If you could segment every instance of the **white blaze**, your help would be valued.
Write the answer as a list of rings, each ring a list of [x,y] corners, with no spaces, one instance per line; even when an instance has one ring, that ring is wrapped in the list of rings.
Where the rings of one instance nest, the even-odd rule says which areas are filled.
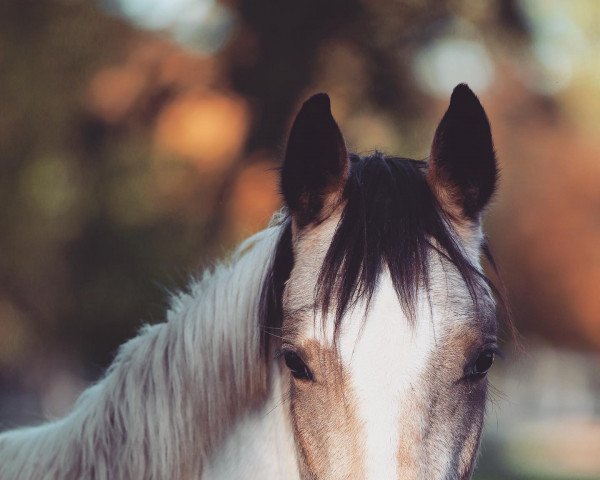
[[[418,299],[416,316],[418,320],[413,326],[401,309],[388,272],[382,274],[365,323],[362,309],[357,308],[344,321],[344,327],[340,339],[340,352],[343,364],[350,373],[360,418],[365,436],[365,457],[363,461],[367,480],[399,478],[398,465],[401,431],[400,412],[404,410],[402,402],[411,397],[411,390],[416,387],[415,383],[421,378],[434,344],[434,334],[429,303],[426,297]]]

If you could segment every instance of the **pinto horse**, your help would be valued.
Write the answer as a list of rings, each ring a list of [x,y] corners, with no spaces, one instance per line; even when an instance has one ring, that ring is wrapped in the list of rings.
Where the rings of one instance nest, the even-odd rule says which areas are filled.
[[[269,227],[243,242],[229,261],[217,266],[173,298],[165,323],[144,327],[137,336],[123,345],[104,377],[83,393],[67,417],[38,426],[3,433],[0,437],[0,479],[7,480],[72,479],[124,480],[129,479],[468,479],[472,475],[484,419],[488,383],[486,376],[497,350],[497,324],[494,291],[483,273],[479,259],[484,244],[480,218],[496,187],[497,169],[489,121],[476,95],[463,83],[454,89],[448,108],[435,133],[429,161],[422,162],[375,153],[364,156],[349,154],[325,94],[316,94],[303,104],[292,126],[281,171],[281,189],[286,205]]]

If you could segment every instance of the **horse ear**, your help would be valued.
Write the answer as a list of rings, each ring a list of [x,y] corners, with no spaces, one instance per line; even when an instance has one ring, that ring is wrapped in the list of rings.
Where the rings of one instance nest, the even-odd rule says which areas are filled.
[[[290,133],[281,174],[281,189],[287,205],[296,221],[301,225],[305,225],[317,219],[329,200],[339,198],[345,185],[349,168],[348,155],[342,134],[331,113],[329,96],[322,93],[313,96],[304,103],[296,117]]]
[[[478,222],[482,210],[486,206],[495,190],[498,173],[489,121],[479,100],[466,84],[459,84],[454,90],[451,96],[450,105],[437,128],[432,146],[428,170],[428,181],[443,206],[450,212],[472,221]]]

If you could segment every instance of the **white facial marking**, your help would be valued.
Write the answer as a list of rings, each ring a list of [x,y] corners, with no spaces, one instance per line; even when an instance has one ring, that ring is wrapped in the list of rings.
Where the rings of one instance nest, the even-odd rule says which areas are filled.
[[[402,311],[387,270],[382,276],[368,313],[368,321],[364,323],[362,312],[352,312],[348,319],[348,330],[343,332],[340,341],[340,352],[343,362],[351,373],[359,413],[366,437],[364,464],[367,479],[399,478],[398,465],[398,454],[400,446],[400,414],[402,410],[402,401],[407,398],[415,380],[420,379],[434,344],[433,330],[427,298],[419,300],[418,322],[413,326]],[[384,348],[382,342],[383,338],[387,339]]]
[[[417,321],[413,326],[402,310],[388,271],[384,270],[381,276],[366,319],[364,315],[364,306],[359,305],[348,312],[343,321],[338,344],[343,367],[350,373],[355,401],[365,437],[363,462],[366,479],[401,478],[398,469],[398,454],[400,446],[401,430],[400,413],[406,411],[402,403],[411,397],[410,392],[421,378],[435,344],[434,330],[429,303],[425,295],[420,295],[416,315]],[[334,333],[330,327],[324,332],[319,326],[310,336],[324,345],[330,345]],[[327,321],[326,326],[332,326],[334,321]]]

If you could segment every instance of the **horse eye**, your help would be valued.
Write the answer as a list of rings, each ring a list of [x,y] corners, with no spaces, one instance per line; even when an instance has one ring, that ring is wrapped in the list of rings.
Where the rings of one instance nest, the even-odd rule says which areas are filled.
[[[293,377],[300,380],[313,380],[313,375],[309,369],[303,361],[295,352],[291,351],[285,351],[283,355],[287,367],[290,371]]]
[[[490,350],[485,350],[479,354],[471,370],[470,377],[483,377],[489,370],[493,364],[495,357],[495,353]]]

